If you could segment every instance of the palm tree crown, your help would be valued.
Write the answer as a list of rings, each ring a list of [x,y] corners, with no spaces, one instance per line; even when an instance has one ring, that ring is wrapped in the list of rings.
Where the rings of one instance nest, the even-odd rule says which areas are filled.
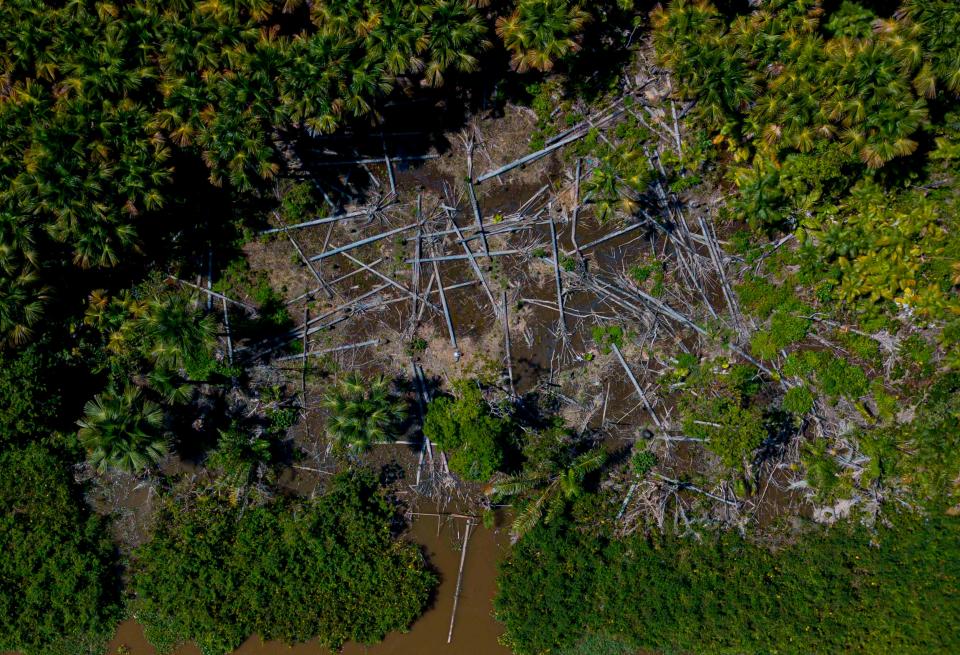
[[[405,416],[405,403],[390,394],[390,382],[381,374],[367,380],[357,373],[350,373],[338,382],[328,391],[321,404],[329,411],[327,426],[328,435],[340,446],[354,452],[361,452],[368,449],[374,443],[395,438],[395,429]]]
[[[163,412],[158,405],[142,398],[138,389],[130,385],[120,394],[110,388],[86,403],[83,417],[76,423],[79,427],[78,436],[83,446],[88,450],[90,462],[100,474],[111,468],[130,473],[138,473],[157,464],[168,451],[167,439],[162,435]]]

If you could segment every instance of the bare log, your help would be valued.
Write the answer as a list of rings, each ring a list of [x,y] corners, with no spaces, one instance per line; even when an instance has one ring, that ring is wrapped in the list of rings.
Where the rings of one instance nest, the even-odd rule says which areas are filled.
[[[312,296],[323,288],[317,287],[286,302],[287,306],[293,304],[299,301]],[[332,285],[347,279],[362,272],[364,269],[360,268],[349,272],[330,281],[329,284]],[[383,257],[378,259],[368,265],[370,266],[374,266],[383,261]]]
[[[405,260],[406,263],[415,263],[419,262],[424,263],[450,261],[469,259],[467,255],[451,255],[435,256],[424,258],[418,260],[412,259]],[[519,254],[523,251],[520,250],[504,250],[500,251],[490,251],[484,254],[489,257],[514,255]]]
[[[493,177],[501,175],[514,169],[534,162],[565,146],[578,140],[584,137],[589,133],[589,129],[584,128],[580,131],[573,134],[551,144],[542,149],[519,158],[495,170],[485,173],[476,179],[476,183],[479,184]],[[602,119],[591,125],[591,127],[597,127],[623,113],[622,109],[611,113]]]
[[[638,222],[627,227],[604,236],[586,244],[575,251],[578,255],[583,251],[590,249],[605,242],[636,230],[645,225],[643,222]],[[564,254],[568,255],[573,254],[572,252],[565,252]]]
[[[415,223],[396,228],[392,230],[365,238],[360,240],[314,256],[309,259],[312,261],[316,261],[330,257],[334,255],[367,245],[415,227],[418,225]]]
[[[384,164],[385,158],[359,158],[355,159],[328,161],[323,161],[313,162],[312,165],[317,166],[337,166],[352,165],[375,164]],[[410,155],[402,157],[395,157],[393,161],[421,161],[435,159],[439,158],[440,154],[431,153],[420,155]]]
[[[514,397],[516,397],[516,392],[514,386],[514,380],[512,370],[512,361],[510,335],[508,315],[507,292],[504,290],[501,297],[501,312],[504,335],[508,375],[511,392]]]
[[[622,355],[621,352],[615,343],[611,343],[610,345],[617,358],[627,374],[637,393],[655,424],[660,431],[663,431],[664,427],[657,415],[648,399]]]
[[[226,299],[221,299],[223,308],[224,323],[226,340],[228,351],[228,360],[230,365],[233,366],[233,361],[234,357],[230,325],[229,322],[229,317]]]
[[[454,626],[457,607],[461,590],[462,584],[463,571],[467,549],[468,541],[473,521],[468,519],[466,523],[464,538],[462,546],[461,558],[459,567],[456,587],[454,597],[450,623],[448,633],[447,644],[451,643]]]
[[[454,351],[454,360],[459,361],[461,354],[458,348],[456,337],[444,289],[437,262],[433,261],[434,272],[437,278],[439,294],[441,299],[441,303],[449,335]]]
[[[198,290],[209,295],[210,296],[246,309],[254,315],[256,315],[258,310],[254,307],[245,303],[235,300],[223,295],[190,282],[168,275],[167,277],[171,280]]]
[[[462,233],[456,223],[455,217],[453,212],[447,210],[450,223],[453,227],[457,235],[465,254],[468,258],[474,272],[481,284],[495,312],[496,312],[496,305],[489,287],[477,262],[473,252],[467,242],[463,237]]]
[[[277,228],[273,228],[262,231],[258,234],[265,235],[295,229],[336,222],[369,215],[375,209],[371,208],[359,210],[336,216],[322,218]]]
[[[318,356],[327,354],[377,345],[380,343],[380,338],[367,341],[335,347],[325,349],[316,351],[305,351],[301,354],[286,356],[278,358],[275,361],[279,362],[302,358],[305,360],[307,357]]]
[[[571,241],[574,247],[577,257],[582,259],[582,255],[578,244],[576,235],[577,229],[577,224],[580,206],[580,189],[582,166],[582,158],[578,158],[576,163],[574,189],[574,203],[572,211]]]
[[[477,228],[481,237],[485,255],[489,256],[489,248],[483,224],[481,211],[475,194],[473,178],[473,162],[472,158],[473,148],[473,140],[467,142],[467,184],[469,199],[475,218]]]
[[[402,292],[404,294],[410,297],[414,303],[419,300],[428,304],[433,310],[440,311],[435,305],[425,298],[420,298],[413,292],[409,289],[403,286],[388,276],[378,271],[346,252],[341,253],[351,261]]]
[[[564,313],[562,287],[559,263],[559,254],[555,225],[551,215],[549,223],[551,239],[553,251],[553,261],[558,308],[559,309],[561,328],[562,330],[561,337],[566,342],[567,334],[567,330],[566,317]]]

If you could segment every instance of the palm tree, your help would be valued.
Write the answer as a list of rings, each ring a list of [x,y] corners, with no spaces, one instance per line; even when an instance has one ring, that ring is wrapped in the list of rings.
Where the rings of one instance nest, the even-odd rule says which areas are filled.
[[[111,468],[130,473],[138,473],[156,465],[168,451],[168,441],[161,431],[164,416],[160,407],[151,401],[143,399],[137,387],[129,386],[120,394],[111,389],[97,395],[85,404],[83,417],[76,423],[79,427],[78,436],[82,445],[87,449],[90,462],[100,474]]]
[[[405,418],[405,403],[390,394],[390,382],[381,374],[367,380],[355,372],[347,375],[329,389],[320,404],[330,412],[327,421],[327,434],[340,446],[352,452],[363,452],[375,443],[395,439],[395,427]]]
[[[454,70],[466,73],[476,70],[479,62],[474,52],[490,47],[490,42],[484,38],[487,29],[481,17],[473,6],[460,0],[440,0],[431,12],[429,24],[429,62],[426,66],[425,74],[426,82],[432,86],[440,86],[443,82],[443,71]]]
[[[520,73],[532,69],[549,72],[557,60],[571,53],[578,51],[580,47],[574,38],[590,20],[590,14],[569,0],[520,0],[514,13],[507,17],[500,17],[496,23],[496,31],[513,55],[513,64]]]
[[[11,274],[0,270],[0,336],[15,344],[22,344],[31,337],[33,327],[40,319],[44,302],[46,298],[46,289],[39,285],[36,272],[29,265]]]
[[[212,318],[199,312],[187,295],[180,293],[158,293],[148,300],[144,311],[135,319],[145,338],[144,348],[157,365],[177,370],[186,368],[200,360],[209,350],[215,334],[215,327]]]
[[[224,430],[220,430],[217,446],[210,457],[209,467],[222,471],[222,481],[229,486],[240,488],[248,484],[255,473],[263,469],[272,462],[271,441],[263,434],[251,433],[235,424]]]
[[[536,495],[516,517],[512,526],[512,540],[515,542],[539,523],[546,513],[547,520],[563,510],[567,502],[579,497],[583,492],[583,481],[587,474],[600,468],[606,462],[606,452],[601,448],[594,448],[570,460],[564,465],[555,466],[531,473],[525,472],[506,478],[494,484],[490,493],[497,496],[515,496],[528,494]]]

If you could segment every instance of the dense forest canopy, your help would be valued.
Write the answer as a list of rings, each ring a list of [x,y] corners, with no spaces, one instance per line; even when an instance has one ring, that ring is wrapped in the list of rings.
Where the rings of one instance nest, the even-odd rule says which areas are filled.
[[[0,519],[0,545],[4,553],[0,568],[0,648],[28,652],[83,652],[98,645],[98,641],[111,635],[120,614],[120,602],[114,548],[103,529],[103,520],[90,512],[74,484],[68,467],[62,458],[38,445],[6,449],[0,457],[0,506],[5,511]]]
[[[338,476],[324,497],[295,508],[279,503],[242,511],[211,496],[197,498],[195,508],[165,506],[152,540],[134,553],[132,585],[138,597],[133,607],[151,642],[165,652],[190,639],[205,653],[220,655],[236,648],[252,634],[293,643],[316,638],[323,644],[337,649],[347,641],[366,643],[378,642],[391,630],[406,630],[423,609],[436,578],[426,570],[418,546],[393,541],[390,527],[391,509],[377,491],[371,475]]]
[[[499,567],[493,613],[505,629],[501,642],[518,654],[953,652],[960,613],[960,186],[960,4],[950,0],[138,0],[134,2],[0,0],[0,551],[0,647],[28,655],[101,653],[122,618],[133,617],[160,653],[193,641],[205,655],[227,654],[253,635],[290,644],[374,644],[430,611],[441,578],[405,528],[425,501],[432,521],[456,522],[462,574],[471,529],[494,529],[511,545]]]
[[[591,652],[632,653],[640,649],[671,653],[826,653],[951,652],[957,648],[957,634],[945,627],[957,622],[957,583],[960,570],[956,557],[957,524],[953,520],[936,519],[930,523],[897,522],[897,530],[882,530],[876,533],[839,527],[772,552],[732,535],[702,543],[635,536],[622,541],[589,537],[565,522],[532,531],[502,564],[497,612],[506,625],[510,647],[518,654]],[[936,620],[925,617],[932,608],[937,608]]]

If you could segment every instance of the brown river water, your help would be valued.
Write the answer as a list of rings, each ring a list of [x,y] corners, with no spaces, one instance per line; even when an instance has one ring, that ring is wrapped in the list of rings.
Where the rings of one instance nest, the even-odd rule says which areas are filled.
[[[451,644],[447,640],[465,524],[463,520],[443,520],[438,534],[438,519],[425,517],[414,521],[408,537],[425,547],[431,565],[437,570],[441,579],[433,605],[414,624],[408,633],[392,633],[381,643],[371,646],[349,644],[341,651],[346,655],[419,655],[433,653],[448,653],[460,655],[509,655],[510,651],[497,643],[503,628],[492,617],[497,560],[507,552],[508,538],[506,529],[495,531],[476,526],[471,530],[464,567],[462,585]],[[292,646],[276,641],[265,642],[255,636],[247,640],[235,653],[239,655],[329,655],[330,651],[313,641]],[[121,624],[106,654],[155,655],[156,651],[145,639],[141,627],[133,620]],[[176,650],[176,655],[199,655],[199,650],[192,644],[187,644]]]

